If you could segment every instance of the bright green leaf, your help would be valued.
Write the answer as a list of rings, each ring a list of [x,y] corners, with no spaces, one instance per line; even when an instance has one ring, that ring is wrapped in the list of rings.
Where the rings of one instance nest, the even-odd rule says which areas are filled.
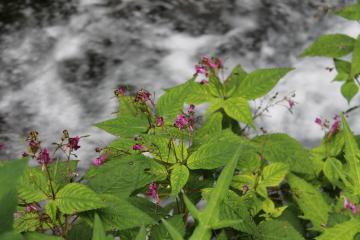
[[[226,113],[227,114],[232,118],[236,120],[251,126],[254,128],[252,113],[249,104],[247,100],[241,97],[237,97],[235,98],[231,98],[225,101],[223,106]]]
[[[170,177],[171,187],[171,194],[174,196],[176,196],[186,184],[189,177],[189,172],[188,168],[184,165],[182,165],[176,164],[172,169]]]
[[[318,237],[317,236],[316,240],[330,240],[334,239],[349,240],[353,240],[355,235],[359,232],[360,232],[360,220],[355,218],[352,219],[343,223],[337,224],[334,227],[328,228]]]
[[[124,138],[128,137],[131,138],[138,134],[143,134],[147,131],[148,127],[148,120],[144,117],[131,117],[125,116],[127,117],[122,117],[108,120],[95,124],[95,126],[106,131],[107,132],[116,136],[124,137]]]
[[[353,78],[357,77],[360,72],[360,35],[359,35],[355,43],[354,52],[353,50],[351,65],[351,77]],[[360,11],[360,8],[359,9]],[[360,16],[360,13],[359,14]]]
[[[354,96],[358,93],[359,89],[358,85],[352,80],[351,80],[344,83],[341,88],[341,92],[344,97],[348,102],[349,104],[350,102]]]
[[[351,20],[360,20],[360,5],[359,3],[357,4],[349,5],[340,10],[337,14],[338,15],[346,19]]]
[[[136,240],[146,240],[146,230],[145,226],[141,226],[141,227],[135,239]]]
[[[288,222],[276,220],[267,220],[269,221],[264,221],[259,224],[258,229],[258,233],[259,237],[256,239],[263,240],[304,240],[304,239],[300,234],[300,233],[295,230]]]

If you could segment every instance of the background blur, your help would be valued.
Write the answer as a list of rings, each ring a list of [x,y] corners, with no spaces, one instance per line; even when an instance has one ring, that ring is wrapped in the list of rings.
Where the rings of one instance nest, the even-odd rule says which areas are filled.
[[[316,144],[323,134],[313,120],[318,116],[331,119],[335,113],[350,107],[340,93],[340,84],[331,82],[335,75],[335,71],[329,72],[325,67],[332,67],[332,61],[323,58],[299,59],[299,54],[311,42],[322,33],[341,32],[356,37],[360,32],[360,23],[346,21],[332,14],[337,9],[354,1],[351,0],[150,0],[0,0],[0,142],[7,146],[0,153],[0,159],[19,157],[24,149],[24,138],[30,130],[36,129],[47,144],[59,138],[63,129],[68,129],[71,135],[92,135],[82,141],[79,156],[84,166],[97,156],[93,149],[97,146],[104,146],[111,140],[111,136],[90,126],[94,123],[111,117],[111,113],[116,111],[117,103],[112,91],[119,85],[129,84],[136,89],[143,87],[159,96],[163,89],[182,82],[190,78],[194,72],[193,65],[204,55],[216,55],[224,59],[228,71],[238,63],[249,71],[263,67],[292,66],[297,69],[289,74],[276,89],[280,95],[285,95],[295,90],[297,104],[292,115],[282,106],[275,107],[264,117],[258,120],[258,126],[263,126],[270,132],[286,132],[309,146]],[[355,120],[359,110],[351,115],[350,121],[355,131],[360,131],[360,127]],[[352,106],[360,103],[358,96],[352,100]]]

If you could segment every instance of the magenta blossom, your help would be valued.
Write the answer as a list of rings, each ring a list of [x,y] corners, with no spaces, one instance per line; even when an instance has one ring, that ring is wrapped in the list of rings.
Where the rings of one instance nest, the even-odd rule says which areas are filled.
[[[42,165],[46,165],[50,163],[52,161],[51,159],[48,151],[47,148],[43,148],[45,149],[42,149],[37,158],[38,163]]]
[[[180,129],[184,129],[188,124],[189,122],[187,118],[184,114],[180,114],[176,116],[178,117],[177,118],[174,124],[174,126]]]
[[[333,124],[331,126],[329,131],[331,134],[335,134],[339,128],[340,127],[340,123],[341,123],[340,117],[339,115],[335,115]]]
[[[194,109],[195,111],[195,105],[191,104],[190,104],[187,110],[188,114],[194,114],[195,113]]]
[[[293,109],[293,108],[295,105],[296,104],[294,100],[287,98],[286,99],[287,103],[288,101],[289,108],[290,110]]]
[[[104,154],[106,155],[102,155],[98,157],[94,160],[92,162],[94,165],[99,166],[101,165],[107,160],[108,156],[109,155]]]
[[[135,100],[137,102],[139,102],[144,103],[150,100],[151,101],[150,99],[151,95],[152,94],[147,91],[143,89],[141,89],[136,93]]]
[[[158,195],[157,187],[156,183],[151,183],[148,188],[147,195],[151,197],[156,203],[157,204],[161,203],[160,202],[159,193]]]
[[[196,74],[206,74],[207,72],[205,67],[200,65],[195,65],[195,68]]]
[[[201,85],[205,85],[209,83],[209,81],[205,79],[201,80],[200,83]]]
[[[351,209],[353,215],[355,215],[358,211],[358,206],[357,208],[356,204],[351,203],[349,199],[345,198],[344,199],[344,208],[347,209]]]
[[[69,144],[67,145],[70,149],[77,150],[80,148],[79,144],[80,138],[79,136],[75,136],[77,137],[69,138]]]
[[[161,117],[157,117],[156,120],[156,125],[157,127],[161,127],[164,126],[164,118],[160,116]]]
[[[27,213],[32,212],[36,212],[38,210],[36,206],[32,204],[30,204],[25,207],[25,212],[29,212]]]
[[[114,91],[114,94],[117,96],[124,96],[126,92],[126,87],[122,86],[118,88]]]
[[[314,122],[322,127],[323,127],[323,125],[322,120],[318,117],[317,117]]]
[[[40,142],[35,140],[30,140],[29,145],[31,152],[35,154],[39,149],[40,147]]]
[[[243,195],[244,194],[246,194],[248,192],[249,188],[250,187],[246,184],[244,184],[242,188]]]
[[[135,144],[134,146],[133,144],[133,148],[132,146],[133,150],[141,151],[145,149],[145,147],[143,145],[139,144]]]
[[[0,151],[4,149],[5,148],[5,144],[0,144]]]
[[[215,69],[219,69],[223,67],[223,63],[222,63],[221,59],[217,58],[203,57],[201,62],[206,66],[208,66],[210,68]]]

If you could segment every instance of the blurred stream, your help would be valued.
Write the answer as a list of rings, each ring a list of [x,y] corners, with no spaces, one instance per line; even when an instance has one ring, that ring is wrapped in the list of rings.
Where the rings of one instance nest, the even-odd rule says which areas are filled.
[[[202,0],[151,1],[141,0],[43,0],[17,0],[9,1],[1,0],[0,6],[0,142],[7,146],[0,154],[0,159],[19,157],[24,149],[24,138],[30,130],[36,129],[45,143],[50,143],[61,137],[62,129],[68,129],[72,135],[92,135],[82,141],[79,156],[84,167],[97,155],[93,149],[97,146],[105,146],[113,137],[91,126],[94,123],[111,117],[117,106],[113,91],[117,86],[127,84],[139,88],[143,87],[159,96],[163,89],[182,82],[190,78],[194,72],[194,65],[202,55],[217,55],[224,59],[229,72],[238,62],[247,70],[268,67],[292,66],[297,69],[289,74],[275,89],[283,96],[295,90],[297,103],[293,115],[281,106],[272,109],[268,116],[258,119],[259,126],[263,126],[270,132],[287,132],[309,146],[314,145],[322,136],[322,132],[314,122],[315,117],[320,116],[330,119],[336,113],[349,107],[345,99],[341,97],[339,83],[330,83],[336,73],[327,71],[325,67],[333,67],[330,60],[321,58],[299,59],[300,51],[318,36],[326,32],[340,32],[355,36],[360,33],[360,24],[347,22],[328,13],[331,9],[338,8],[354,1],[348,0],[286,0]],[[355,131],[360,131],[360,126],[354,121],[359,112],[354,112],[350,120]],[[360,99],[358,95],[352,102],[351,106],[359,104]]]

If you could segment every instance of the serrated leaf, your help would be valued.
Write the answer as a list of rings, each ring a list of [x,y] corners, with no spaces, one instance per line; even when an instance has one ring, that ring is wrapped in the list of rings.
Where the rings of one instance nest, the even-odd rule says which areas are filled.
[[[189,172],[188,168],[184,165],[182,165],[176,164],[172,169],[170,177],[171,189],[171,195],[176,196],[181,190],[184,187],[188,180],[189,176]]]
[[[92,234],[92,229],[89,224],[88,224],[83,221],[79,221],[73,225],[68,233],[68,240],[91,240]]]
[[[71,183],[60,189],[56,195],[56,199],[54,200],[56,205],[62,213],[68,214],[72,214],[85,211],[106,207],[104,203],[96,193],[89,188],[84,185],[77,183]]]
[[[347,81],[349,78],[351,71],[351,63],[347,61],[340,59],[334,59],[334,62],[337,73],[337,75],[335,78],[336,81]]]
[[[360,154],[358,146],[356,141],[346,120],[343,114],[342,113],[341,118],[343,126],[344,135],[345,143],[344,151],[345,155],[344,155],[347,162],[348,167],[347,170],[349,174],[351,177],[355,193],[358,194],[360,193],[360,160],[359,158]]]
[[[95,124],[95,126],[106,131],[107,132],[113,135],[122,137],[127,138],[131,138],[135,136],[135,135],[142,134],[146,133],[146,132],[148,128],[148,120],[144,117],[133,117],[126,116],[122,117],[108,120]]]
[[[226,93],[226,96],[237,96],[238,90],[238,88],[243,80],[246,76],[247,74],[245,70],[240,66],[242,65],[237,65],[232,71],[228,78],[225,80],[224,85]]]
[[[95,212],[93,228],[93,233],[92,240],[103,240],[107,239],[105,231],[103,225],[99,216]]]
[[[40,168],[30,167],[26,169],[24,174],[20,179],[18,186],[18,193],[20,198],[25,200],[28,202],[39,202],[39,201],[47,199],[51,194],[49,187],[47,178],[44,172],[42,172]]]
[[[151,240],[171,240],[173,239],[170,234],[168,230],[166,228],[163,223],[162,223],[153,227],[151,233]],[[183,236],[185,233],[185,226],[183,220],[183,215],[175,215],[166,219],[167,222],[176,229],[181,236]]]
[[[19,233],[12,231],[7,231],[9,232],[0,233],[0,239],[3,240],[24,240],[23,236]]]
[[[169,233],[172,239],[175,240],[183,240],[183,238],[180,232],[164,219],[162,219],[162,222]]]
[[[37,213],[33,212],[22,212],[19,217],[15,218],[14,225],[14,230],[19,233],[24,232],[30,232],[34,231],[42,225],[39,219],[39,215]]]
[[[288,165],[291,171],[306,174],[314,175],[315,172],[313,168],[309,153],[299,142],[286,134],[277,133],[275,134],[269,134],[260,136],[253,139],[260,144],[261,152],[267,161],[274,162],[279,162],[284,163]]]
[[[153,182],[166,178],[166,170],[162,165],[143,155],[139,154],[140,155],[133,155],[124,157],[116,158],[106,162],[99,167],[95,166],[91,169],[95,170],[90,174],[84,176],[88,181],[88,186],[98,193],[107,194],[112,194],[121,198],[127,198],[135,190]]]
[[[317,240],[331,240],[329,239],[353,240],[355,235],[359,232],[360,232],[360,223],[359,219],[354,218],[350,220],[343,223],[337,224],[333,227],[326,229],[320,236],[315,239]]]
[[[300,233],[295,230],[292,225],[291,226],[288,222],[276,220],[267,220],[269,221],[264,221],[259,224],[258,229],[258,237],[255,239],[264,240],[304,240]]]
[[[348,185],[350,184],[347,180],[344,172],[342,164],[338,159],[334,158],[328,158],[325,163],[324,166],[323,171],[328,180],[334,185],[337,185],[339,179],[340,179],[346,184],[344,185]]]
[[[146,240],[146,230],[145,226],[141,226],[141,227],[135,239],[136,240]]]
[[[360,20],[360,5],[359,3],[357,4],[349,5],[340,10],[337,14],[338,15],[346,19],[351,20]]]
[[[26,240],[62,240],[63,238],[55,236],[53,236],[49,235],[36,232],[28,232],[23,235],[25,239]]]
[[[0,188],[0,234],[4,232],[8,231],[12,229],[13,221],[13,215],[16,210],[17,197],[16,192],[16,186],[19,179],[24,172],[27,164],[27,160],[23,159],[19,159],[14,161],[6,162],[2,165],[0,165],[0,181],[2,185]]]
[[[263,197],[267,197],[267,193],[266,188],[269,187],[274,187],[279,185],[283,180],[287,174],[288,172],[289,167],[287,164],[281,163],[272,163],[264,167],[262,174],[262,179],[257,188],[262,191],[260,192]]]
[[[351,80],[344,83],[341,88],[341,92],[344,97],[348,102],[350,105],[350,102],[354,96],[358,93],[359,89],[358,85],[353,81],[355,80]]]
[[[289,68],[273,68],[271,69],[262,69],[256,70],[248,74],[243,80],[239,86],[237,95],[246,99],[251,100],[256,99],[265,95],[272,90],[279,81],[281,79],[290,71],[293,69]]]
[[[48,201],[45,206],[45,211],[46,213],[50,218],[53,222],[56,222],[57,209],[56,204],[54,201],[55,200],[48,200]]]
[[[241,97],[234,97],[225,101],[223,105],[226,113],[228,115],[232,118],[236,120],[251,126],[251,127],[255,128],[253,121],[252,113],[248,102],[247,100]]]
[[[328,35],[323,35],[318,38],[314,43],[304,50],[301,55],[302,57],[309,56],[321,56],[325,57],[338,58],[347,55],[353,51],[355,43],[355,39],[347,35],[341,34],[330,34]]]
[[[293,195],[293,197],[304,215],[303,218],[310,220],[313,225],[312,229],[319,231],[323,231],[323,225],[327,223],[329,213],[331,209],[327,202],[326,202],[319,189],[315,188],[314,186],[302,179],[292,174],[288,175],[288,182],[291,188]]]

